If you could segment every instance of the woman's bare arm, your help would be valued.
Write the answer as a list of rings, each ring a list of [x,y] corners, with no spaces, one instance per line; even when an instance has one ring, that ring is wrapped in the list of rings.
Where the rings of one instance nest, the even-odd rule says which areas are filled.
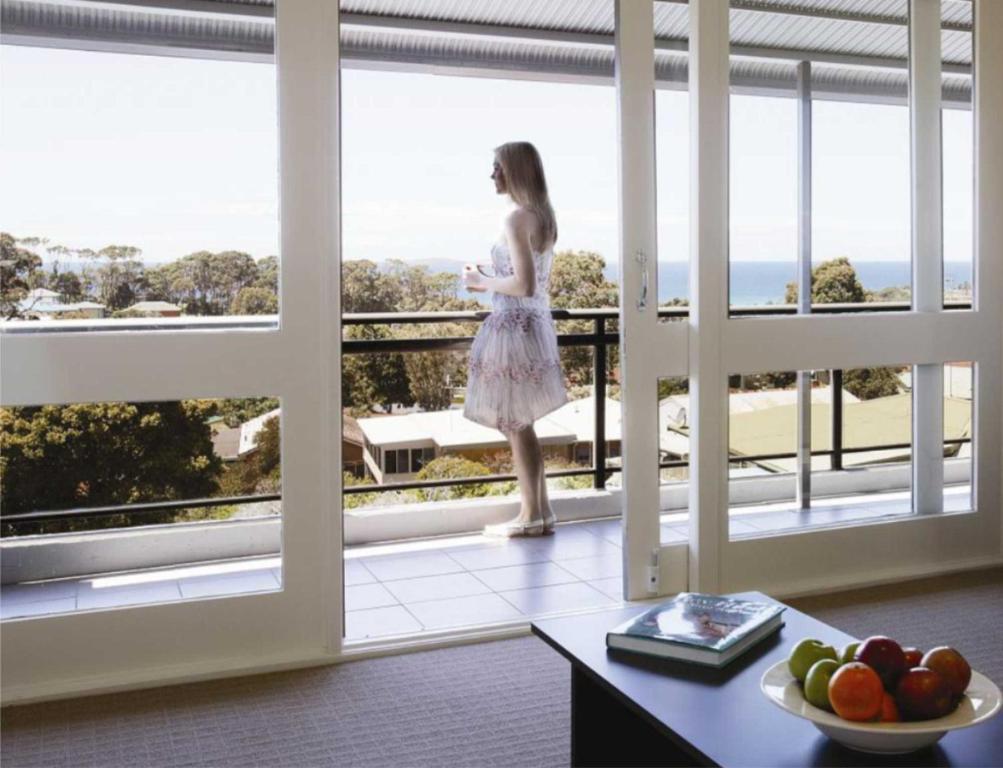
[[[476,291],[491,291],[517,297],[532,297],[536,288],[535,264],[533,259],[530,235],[536,224],[536,216],[532,212],[524,210],[516,210],[506,220],[505,232],[510,251],[513,274],[505,277],[486,277],[480,274],[472,264],[464,267],[464,281],[468,289]]]

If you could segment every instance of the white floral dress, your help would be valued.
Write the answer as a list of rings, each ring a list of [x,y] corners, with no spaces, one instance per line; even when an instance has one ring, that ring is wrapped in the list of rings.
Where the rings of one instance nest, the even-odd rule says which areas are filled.
[[[533,295],[529,297],[516,297],[498,293],[492,294],[492,312],[482,324],[473,342],[470,359],[464,416],[474,422],[506,432],[516,431],[532,425],[536,420],[568,402],[559,359],[555,327],[550,311],[548,295],[548,284],[553,255],[552,249],[533,253],[536,283]],[[504,238],[493,246],[491,254],[493,267],[498,278],[513,275],[509,248]]]

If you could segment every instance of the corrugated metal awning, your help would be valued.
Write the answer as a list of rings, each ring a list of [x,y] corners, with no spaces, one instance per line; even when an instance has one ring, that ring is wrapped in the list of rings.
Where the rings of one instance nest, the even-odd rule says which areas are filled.
[[[341,0],[343,57],[348,66],[399,67],[445,72],[532,77],[578,77],[608,80],[613,74],[613,1],[605,0]],[[732,0],[732,84],[741,90],[793,93],[796,61],[813,60],[813,91],[817,97],[901,100],[906,95],[907,0]],[[0,39],[6,43],[219,58],[271,59],[275,43],[272,0],[3,0]],[[972,6],[968,0],[942,0],[942,20],[945,102],[970,103]],[[685,87],[688,6],[684,0],[666,0],[655,3],[656,77],[662,87]]]

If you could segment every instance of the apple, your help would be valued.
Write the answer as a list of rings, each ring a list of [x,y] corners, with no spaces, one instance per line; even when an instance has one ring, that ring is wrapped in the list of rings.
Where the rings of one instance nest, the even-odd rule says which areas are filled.
[[[836,660],[836,651],[831,645],[825,645],[821,640],[806,638],[797,643],[791,652],[788,661],[788,668],[792,675],[800,682],[804,683],[809,670],[814,663],[822,659],[829,659]]]
[[[920,666],[910,669],[899,678],[895,693],[895,702],[902,717],[906,720],[925,720],[938,718],[950,713],[955,708],[956,703],[949,686],[940,674],[928,668]]]
[[[907,670],[904,652],[897,642],[885,636],[873,636],[864,640],[857,649],[854,657],[855,661],[864,663],[872,667],[878,674],[886,691],[894,691],[899,677]]]
[[[828,711],[834,711],[829,699],[828,688],[830,679],[836,670],[840,667],[840,663],[833,659],[825,658],[817,661],[812,665],[807,674],[804,685],[804,695],[806,700],[813,705]]]
[[[904,647],[903,650],[906,660],[906,668],[910,669],[914,667],[921,666],[921,661],[924,654],[920,649],[913,647]]]
[[[854,641],[843,646],[838,655],[838,660],[842,665],[854,661],[855,653],[861,642],[857,641]]]
[[[922,657],[921,666],[928,668],[938,673],[948,686],[954,699],[960,699],[967,688],[971,678],[971,669],[968,663],[958,651],[945,645],[930,650]]]

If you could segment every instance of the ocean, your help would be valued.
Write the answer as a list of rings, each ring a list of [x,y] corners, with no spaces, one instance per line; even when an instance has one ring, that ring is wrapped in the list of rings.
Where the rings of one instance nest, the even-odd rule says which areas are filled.
[[[731,263],[730,274],[730,300],[733,305],[759,305],[783,302],[787,283],[796,280],[796,265],[792,262],[739,261]],[[911,263],[901,261],[887,262],[861,261],[853,265],[864,288],[873,291],[891,287],[908,286],[911,282]],[[684,262],[659,262],[658,267],[658,300],[662,303],[672,298],[688,298],[688,264]],[[972,281],[972,262],[945,262],[945,286],[950,289]]]
[[[749,306],[783,303],[787,283],[796,280],[796,264],[791,261],[737,261],[732,263],[730,273],[731,304]],[[861,261],[853,264],[865,290],[877,291],[885,288],[907,286],[911,283],[911,264],[906,261]],[[688,263],[662,260],[658,265],[658,302],[663,303],[673,298],[688,298]],[[951,289],[972,281],[972,262],[945,262],[945,287]],[[459,274],[463,262],[447,259],[424,259],[408,262],[426,267],[432,272],[448,272]],[[617,282],[618,264],[608,261],[603,273],[608,280]],[[470,294],[463,293],[463,298],[471,298]]]

